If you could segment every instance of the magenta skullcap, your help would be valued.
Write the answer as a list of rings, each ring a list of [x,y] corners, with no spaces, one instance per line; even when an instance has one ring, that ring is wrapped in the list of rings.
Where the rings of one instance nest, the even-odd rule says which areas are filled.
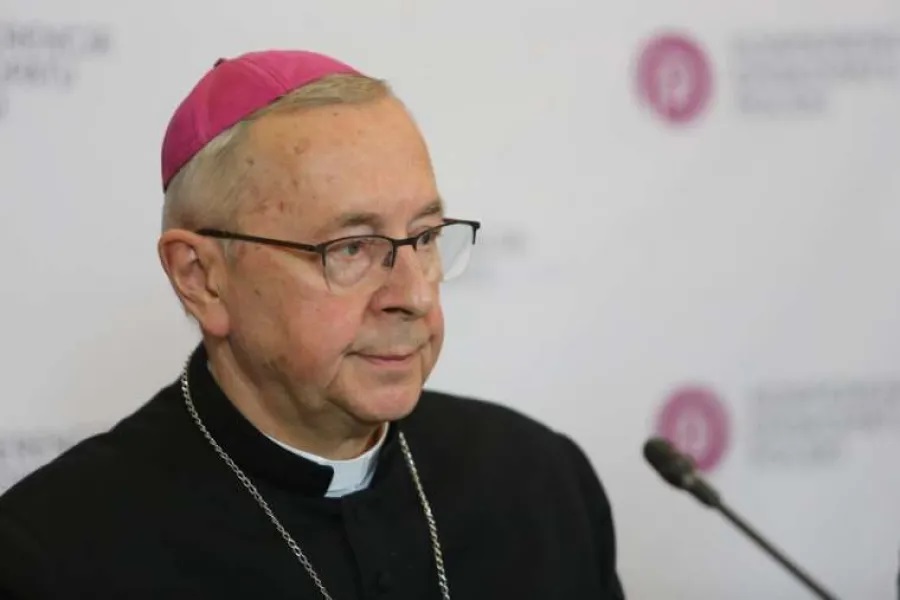
[[[232,59],[219,59],[211,70],[206,73],[177,108],[167,128],[162,148],[162,180],[164,191],[174,176],[198,152],[219,134],[258,110],[267,106],[293,90],[332,74],[359,74],[357,70],[333,58],[313,52],[296,50],[270,50],[244,54]]]

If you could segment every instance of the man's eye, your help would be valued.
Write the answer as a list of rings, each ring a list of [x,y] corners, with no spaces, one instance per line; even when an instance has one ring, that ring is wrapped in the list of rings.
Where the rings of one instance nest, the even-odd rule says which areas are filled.
[[[355,240],[348,240],[334,246],[329,249],[329,255],[336,259],[345,260],[355,258],[366,252],[373,243],[372,239],[357,239]]]
[[[363,247],[363,243],[359,241],[356,241],[345,244],[341,250],[343,255],[350,256],[354,256],[361,252]]]
[[[435,243],[440,236],[442,230],[438,229],[434,229],[424,232],[419,238],[419,245],[429,245]]]

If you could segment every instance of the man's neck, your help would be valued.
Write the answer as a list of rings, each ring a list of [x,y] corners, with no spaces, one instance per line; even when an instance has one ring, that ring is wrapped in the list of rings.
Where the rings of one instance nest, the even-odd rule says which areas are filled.
[[[223,343],[209,348],[208,352],[210,372],[225,395],[246,419],[264,434],[292,448],[330,460],[349,460],[362,455],[378,442],[383,426],[358,423],[337,407],[329,406],[319,410],[312,410],[299,399],[289,397],[281,386],[260,384],[257,380],[243,372],[227,345]]]

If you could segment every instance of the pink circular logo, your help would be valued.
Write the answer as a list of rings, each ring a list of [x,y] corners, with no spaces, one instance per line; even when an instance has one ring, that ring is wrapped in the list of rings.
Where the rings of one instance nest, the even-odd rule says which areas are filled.
[[[657,425],[657,434],[671,442],[680,451],[690,456],[695,462],[698,469],[705,472],[714,469],[720,462],[728,446],[729,430],[728,416],[723,405],[714,393],[703,387],[693,386],[679,389],[669,397],[658,416]]]
[[[687,123],[698,117],[708,104],[712,93],[712,74],[709,62],[698,44],[685,36],[672,34],[654,38],[644,47],[637,64],[637,79],[639,94],[643,101],[650,105],[657,114],[669,122],[679,124]]]

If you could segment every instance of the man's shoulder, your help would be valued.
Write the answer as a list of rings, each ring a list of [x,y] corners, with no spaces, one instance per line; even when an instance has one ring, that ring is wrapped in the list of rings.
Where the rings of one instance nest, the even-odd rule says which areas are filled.
[[[409,429],[412,455],[421,455],[426,486],[450,514],[464,515],[465,527],[480,521],[479,535],[498,527],[506,537],[513,530],[527,537],[537,523],[553,525],[537,529],[552,532],[551,537],[538,537],[537,545],[547,544],[553,546],[563,539],[566,550],[559,553],[564,556],[579,540],[590,538],[577,554],[578,569],[599,574],[605,598],[622,597],[616,571],[615,535],[611,507],[603,485],[588,456],[573,438],[515,407],[488,400],[429,390],[425,392],[404,433]]]
[[[487,457],[528,459],[540,457],[539,462],[546,464],[565,458],[573,451],[580,451],[568,436],[554,429],[534,416],[512,406],[481,398],[438,391],[427,390],[423,395],[419,406],[413,416],[412,427],[438,443]]]
[[[432,390],[427,390],[423,393],[416,417],[437,426],[458,431],[460,427],[464,427],[466,431],[492,433],[502,430],[504,436],[515,435],[546,437],[556,437],[557,433],[537,418],[509,405],[477,397]]]
[[[110,498],[116,495],[116,490],[129,493],[145,465],[145,458],[157,452],[164,442],[161,429],[153,425],[159,421],[161,404],[165,402],[170,388],[163,388],[151,399],[108,429],[86,437],[48,462],[28,474],[0,495],[0,512],[8,515],[27,514],[56,514],[66,512],[63,507],[79,505],[83,507],[94,498]]]
[[[605,492],[590,458],[572,437],[513,407],[488,400],[428,390],[424,395],[410,422],[402,428],[409,433],[414,452],[420,448],[433,466],[449,480],[459,477],[459,481],[479,481],[488,487],[499,483],[509,489],[526,489],[538,495],[540,489],[556,489],[563,496],[581,502],[588,498],[598,506],[606,504]]]

